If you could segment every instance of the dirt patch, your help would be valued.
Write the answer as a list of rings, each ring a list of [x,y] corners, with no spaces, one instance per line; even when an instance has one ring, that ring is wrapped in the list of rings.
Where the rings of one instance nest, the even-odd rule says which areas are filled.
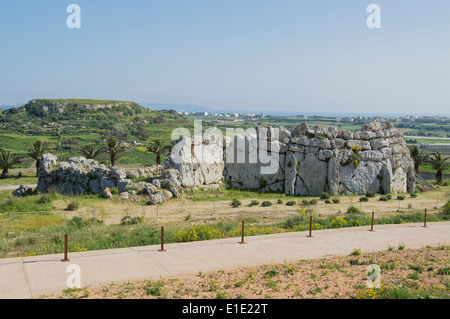
[[[362,290],[366,288],[368,275],[367,267],[372,264],[378,265],[381,270],[381,283],[386,285],[393,281],[400,281],[405,285],[415,287],[439,287],[450,297],[450,280],[447,274],[450,264],[450,247],[441,246],[436,248],[408,249],[399,246],[379,253],[367,253],[344,256],[332,256],[319,259],[307,260],[301,260],[297,262],[265,265],[254,267],[247,267],[229,271],[215,271],[204,273],[199,272],[198,276],[155,281],[150,280],[134,282],[119,283],[100,286],[91,286],[80,289],[69,289],[59,294],[48,295],[41,298],[137,299],[150,298],[213,299],[217,298],[250,299],[272,298],[279,299],[305,298],[330,299],[336,298],[343,299],[353,298]]]

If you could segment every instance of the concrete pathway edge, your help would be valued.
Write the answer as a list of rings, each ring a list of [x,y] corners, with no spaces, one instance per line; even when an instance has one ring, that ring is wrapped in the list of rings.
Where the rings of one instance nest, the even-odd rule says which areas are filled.
[[[165,252],[159,252],[160,245],[69,253],[70,262],[61,262],[62,254],[0,259],[0,299],[15,299],[32,298],[66,289],[78,271],[82,287],[119,282],[149,279],[172,278],[196,275],[199,271],[228,270],[244,267],[309,259],[332,255],[349,255],[356,247],[364,253],[380,251],[403,244],[407,248],[421,248],[427,246],[445,245],[450,243],[450,222],[427,223],[427,229],[420,224],[375,225],[375,232],[370,232],[368,226],[313,231],[313,238],[307,238],[308,232],[296,232],[244,237],[246,244],[240,244],[241,237],[196,242],[164,244]]]

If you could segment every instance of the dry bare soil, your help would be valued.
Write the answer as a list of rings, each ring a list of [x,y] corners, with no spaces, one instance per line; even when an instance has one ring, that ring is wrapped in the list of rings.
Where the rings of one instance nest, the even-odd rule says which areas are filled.
[[[293,263],[273,264],[242,268],[231,271],[213,271],[186,278],[177,278],[166,280],[150,280],[134,282],[114,283],[107,285],[85,287],[81,289],[68,289],[58,294],[44,296],[40,298],[55,298],[145,299],[149,298],[208,299],[222,298],[239,299],[253,299],[272,298],[279,299],[306,298],[329,299],[370,298],[382,296],[377,290],[367,289],[368,265],[377,264],[381,271],[381,288],[395,284],[410,288],[422,296],[424,291],[428,291],[427,297],[450,298],[450,286],[449,265],[450,247],[442,245],[437,247],[428,247],[420,249],[409,249],[402,246],[396,247],[389,247],[384,251],[376,253],[361,253],[355,250],[350,256],[333,256],[310,260],[302,260]]]

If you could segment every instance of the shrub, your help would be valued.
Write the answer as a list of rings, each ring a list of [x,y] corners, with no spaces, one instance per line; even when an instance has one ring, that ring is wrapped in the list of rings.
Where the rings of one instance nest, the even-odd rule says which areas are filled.
[[[397,198],[399,200],[404,200],[406,197],[403,195],[398,195]]]
[[[350,259],[349,262],[350,265],[363,265],[366,263],[364,262],[358,261],[360,260],[356,258],[354,259]]]
[[[355,248],[352,252],[351,255],[354,256],[359,256],[361,253],[361,249],[357,248],[359,249]]]
[[[410,196],[412,198],[416,198],[418,195],[415,193],[411,193]]]
[[[69,211],[73,211],[78,210],[79,206],[80,208],[81,202],[75,198],[72,198],[69,202],[67,207],[66,210]]]
[[[294,201],[289,201],[285,204],[288,206],[293,206],[297,203]]]
[[[332,202],[336,204],[339,203],[340,203],[340,199],[336,198],[334,198],[333,197]]]
[[[331,204],[332,201],[328,199],[327,198],[324,202],[327,204]]]
[[[161,291],[164,285],[164,282],[162,281],[156,281],[158,282],[152,281],[148,281],[143,287],[147,295],[156,296],[161,296]]]
[[[347,222],[342,218],[335,218],[330,222],[329,227],[330,228],[342,228],[346,226],[347,224]]]
[[[142,222],[143,221],[143,217],[141,217],[126,215],[121,220],[120,225],[134,225]]]
[[[312,200],[308,203],[311,205],[316,205],[318,201],[315,199]]]
[[[445,267],[447,268],[442,268],[438,269],[437,274],[439,275],[443,275],[447,276],[450,275],[450,267]]]
[[[308,200],[304,199],[303,201],[302,199],[302,204],[305,205],[310,205],[310,202]]]
[[[350,206],[347,210],[347,212],[345,213],[350,214],[363,214],[363,212],[362,212],[357,208],[354,206]]]
[[[331,196],[326,192],[322,192],[321,196],[320,194],[320,199],[325,200],[325,199],[329,199]]]
[[[231,205],[233,208],[237,208],[238,207],[242,204],[241,201],[237,200],[238,199],[233,199],[231,203]]]
[[[224,234],[220,231],[215,229],[210,228],[209,226],[203,225],[195,225],[190,227],[186,230],[180,231],[180,232],[178,237],[181,242],[185,242],[201,240],[206,240],[219,238],[223,237]]]
[[[368,202],[369,201],[368,197],[364,196],[365,197],[362,197],[358,200],[361,202]]]
[[[446,219],[444,220],[450,219],[450,201],[448,201],[444,206],[440,212],[439,214],[442,219]]]
[[[251,203],[247,206],[250,207],[259,205],[259,201],[255,200],[251,200]]]
[[[406,276],[410,279],[417,280],[419,280],[419,275],[416,273],[411,273]]]
[[[278,204],[282,204],[284,202],[280,199],[278,199],[277,202]]]
[[[114,195],[118,195],[119,194],[119,190],[117,188],[114,188],[110,189],[111,194]]]
[[[307,218],[304,216],[296,215],[298,216],[290,216],[286,217],[285,221],[283,222],[281,226],[284,228],[292,229],[297,226],[300,225],[304,224],[307,222]]]
[[[382,201],[388,201],[389,199],[385,196],[380,196],[379,200]]]
[[[391,194],[387,194],[386,197],[388,200],[392,199],[392,195]]]
[[[44,195],[43,193],[37,202],[39,204],[46,204],[51,203],[54,199],[49,194],[45,193]]]
[[[426,269],[425,268],[419,265],[418,266],[414,265],[409,265],[409,269],[415,270],[416,272],[420,274],[420,273],[424,273],[422,272]]]
[[[368,191],[365,195],[366,197],[371,198],[375,197],[375,193],[371,191]]]
[[[268,201],[263,201],[261,204],[262,207],[267,207],[272,205],[272,202]]]

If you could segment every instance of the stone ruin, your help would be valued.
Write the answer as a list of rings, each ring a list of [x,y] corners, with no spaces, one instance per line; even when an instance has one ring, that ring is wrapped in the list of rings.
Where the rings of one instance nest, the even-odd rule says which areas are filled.
[[[257,127],[253,133],[231,137],[214,134],[181,138],[164,164],[141,168],[136,171],[119,168],[109,168],[94,161],[80,157],[72,158],[67,162],[56,163],[56,157],[50,154],[45,154],[39,174],[38,192],[46,192],[52,187],[65,194],[77,194],[92,193],[110,197],[111,189],[117,189],[121,197],[126,198],[127,194],[144,193],[148,195],[152,204],[157,204],[174,196],[179,197],[182,188],[201,187],[208,189],[216,189],[223,185],[230,188],[257,190],[263,192],[276,192],[294,196],[318,196],[324,191],[333,196],[341,194],[364,194],[370,191],[383,194],[403,192],[413,192],[415,188],[415,177],[412,160],[402,133],[389,122],[371,122],[363,125],[359,131],[349,131],[330,126],[320,126],[308,127],[305,122],[291,131],[281,128]]]
[[[169,198],[176,197],[180,197],[181,185],[179,181],[179,172],[174,169],[166,169],[161,165],[155,165],[148,167],[139,168],[138,170],[126,170],[123,168],[110,168],[93,160],[82,157],[75,157],[71,158],[66,162],[57,163],[57,157],[48,153],[43,155],[38,176],[37,192],[45,193],[52,189],[67,195],[96,194],[101,195],[106,198],[111,198],[113,190],[117,189],[120,197],[127,200],[129,195],[144,194],[148,195],[150,204],[158,204]],[[151,183],[142,180],[151,180]]]

